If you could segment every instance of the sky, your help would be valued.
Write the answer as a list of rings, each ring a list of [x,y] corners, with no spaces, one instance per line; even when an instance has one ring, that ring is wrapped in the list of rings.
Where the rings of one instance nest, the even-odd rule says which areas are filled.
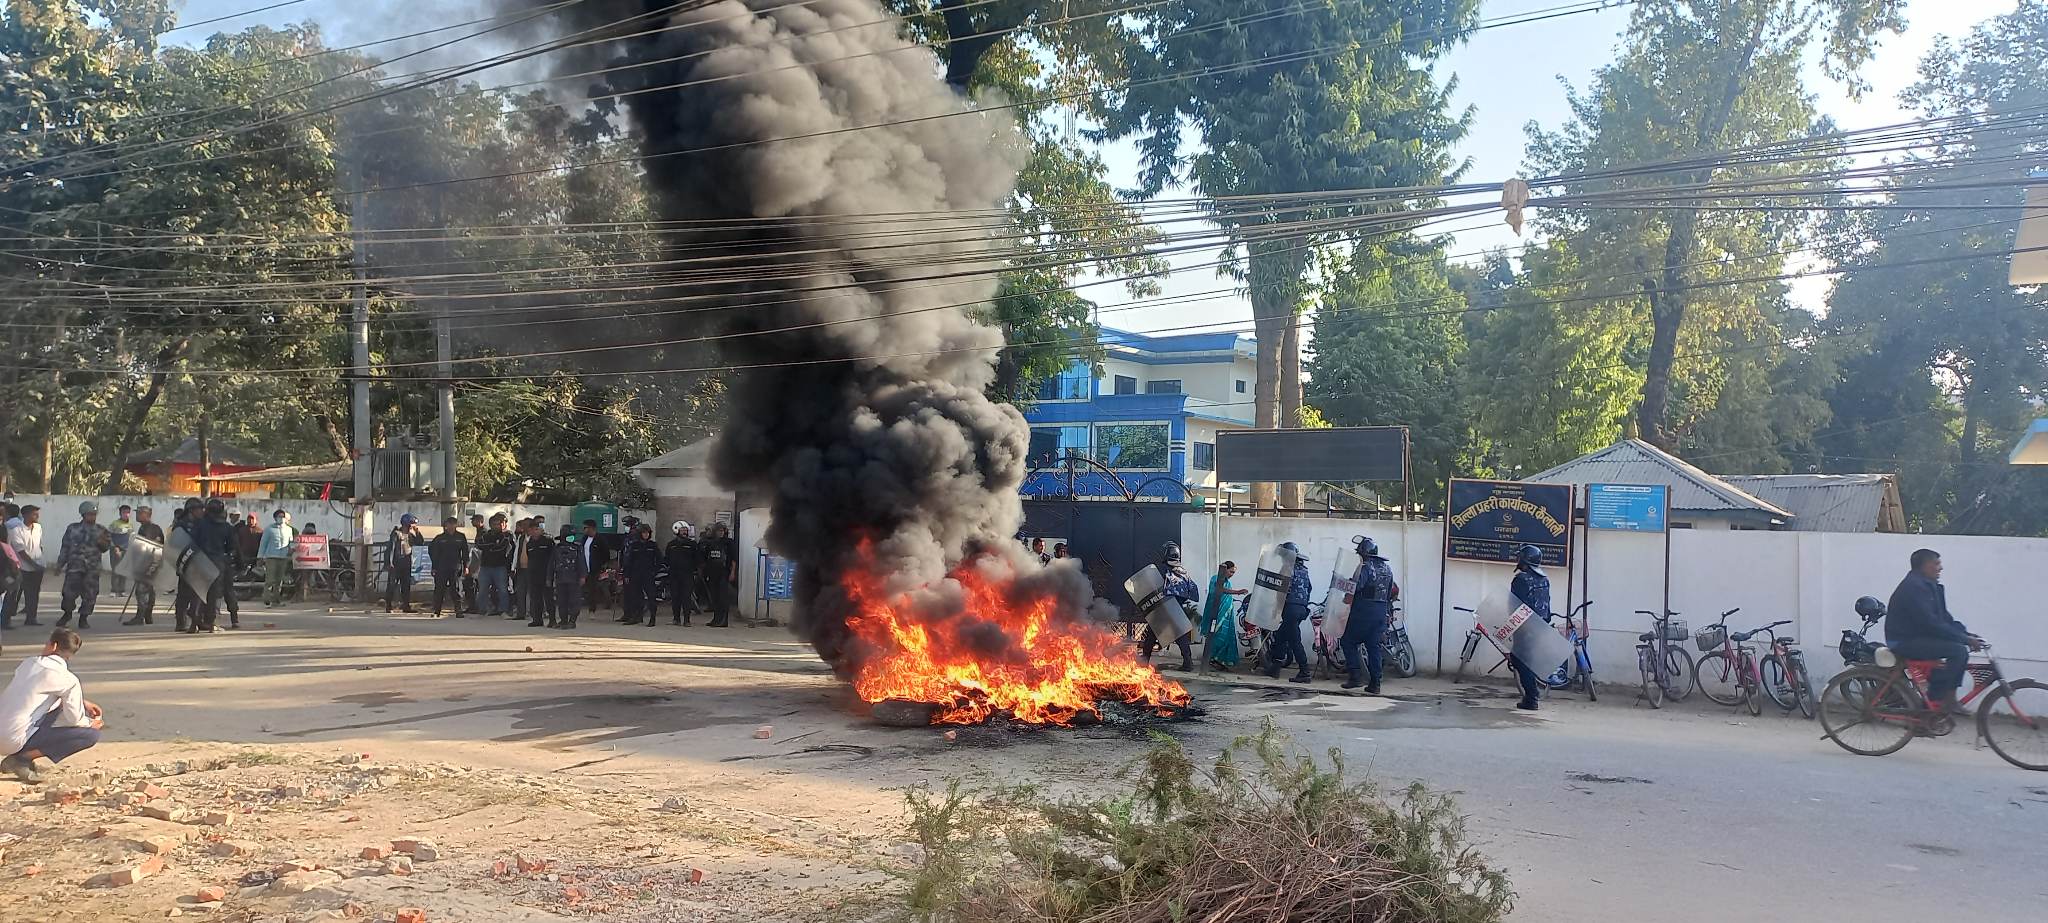
[[[1473,127],[1456,152],[1469,161],[1465,182],[1498,182],[1521,173],[1526,124],[1532,121],[1553,129],[1570,117],[1562,80],[1584,89],[1595,69],[1611,60],[1629,11],[1619,8],[1479,31],[1438,65],[1441,76],[1456,75],[1455,105],[1474,107]],[[1856,101],[1810,66],[1807,83],[1821,111],[1847,130],[1909,119],[1897,95],[1917,78],[1917,64],[1939,35],[1961,36],[1980,20],[2014,10],[2016,0],[1908,0],[1906,33],[1886,37],[1862,74],[1871,89]],[[309,21],[319,22],[332,45],[354,44],[488,15],[483,0],[430,0],[405,4],[334,0],[283,0],[277,8],[180,32],[175,39],[194,43],[214,31]],[[1102,306],[1099,321],[1108,326],[1141,331],[1178,331],[1196,324],[1249,326],[1250,304],[1240,295],[1218,292],[1231,286],[1205,265],[1219,258],[1216,251],[1192,251],[1169,258],[1181,270],[1159,281],[1165,296],[1189,296],[1166,305],[1124,305],[1130,298],[1118,282],[1089,287],[1081,293]],[[1454,255],[1525,243],[1503,224],[1457,235],[1449,251]],[[179,21],[191,23],[280,2],[276,0],[191,0],[183,9]],[[1115,144],[1102,149],[1114,181],[1125,186],[1135,181],[1136,159],[1129,144]],[[1558,5],[1559,0],[1482,0],[1481,18],[1494,19]],[[1794,280],[1792,300],[1810,310],[1820,310],[1831,281],[1823,277]],[[1460,227],[1484,223],[1484,218],[1455,222]]]

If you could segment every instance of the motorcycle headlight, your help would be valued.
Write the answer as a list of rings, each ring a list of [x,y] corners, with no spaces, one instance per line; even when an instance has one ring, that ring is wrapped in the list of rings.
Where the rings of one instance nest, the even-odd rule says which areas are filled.
[[[1898,661],[1896,654],[1888,648],[1878,648],[1873,655],[1873,661],[1877,666],[1888,669],[1897,665]]]

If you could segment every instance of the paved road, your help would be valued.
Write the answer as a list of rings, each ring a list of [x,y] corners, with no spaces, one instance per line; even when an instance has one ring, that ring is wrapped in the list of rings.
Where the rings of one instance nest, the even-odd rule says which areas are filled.
[[[1458,794],[1482,848],[1508,868],[1521,899],[1516,921],[1621,921],[2040,919],[2048,900],[2048,775],[2018,770],[1957,738],[1917,742],[1887,759],[1856,758],[1819,739],[1817,724],[1770,715],[1757,720],[1706,707],[1651,712],[1617,693],[1595,707],[1563,696],[1534,717],[1515,712],[1504,689],[1416,680],[1389,685],[1390,699],[1303,695],[1298,687],[1198,684],[1212,718],[1177,729],[1198,752],[1211,753],[1269,717],[1312,750],[1340,747],[1352,765],[1400,785],[1413,778]],[[848,710],[844,688],[800,645],[778,630],[628,629],[592,616],[576,634],[529,629],[504,621],[422,619],[252,606],[243,619],[258,630],[204,637],[171,636],[165,629],[94,629],[77,667],[110,716],[111,742],[90,758],[108,764],[174,756],[186,739],[400,753],[407,757],[644,780],[649,789],[725,797],[742,790],[768,813],[796,803],[822,821],[891,830],[905,782],[981,774],[1096,787],[1143,745],[1108,734],[1061,732],[952,744],[931,730],[879,730]],[[32,639],[20,628],[5,636],[10,663]],[[752,739],[758,724],[775,725],[774,742]]]

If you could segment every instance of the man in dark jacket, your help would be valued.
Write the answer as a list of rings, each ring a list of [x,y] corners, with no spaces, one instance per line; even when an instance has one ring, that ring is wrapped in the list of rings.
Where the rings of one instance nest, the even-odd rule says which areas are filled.
[[[217,617],[223,598],[233,593],[233,565],[238,553],[233,525],[228,519],[224,504],[218,497],[206,501],[193,532],[196,547],[209,558],[217,569],[218,575],[203,603],[198,607],[196,623],[192,628],[193,633],[214,631]],[[230,608],[231,628],[239,628],[238,608]]]
[[[1529,607],[1533,614],[1547,623],[1552,619],[1551,600],[1551,582],[1541,568],[1543,551],[1535,545],[1525,544],[1517,549],[1515,555],[1515,575],[1511,583],[1511,593],[1515,600]],[[1518,709],[1534,711],[1538,708],[1540,685],[1538,675],[1531,665],[1525,664],[1513,654],[1508,654],[1508,664],[1515,674],[1523,696],[1517,705]]]
[[[156,599],[155,585],[149,580],[136,580],[131,583],[131,589],[136,607],[136,614],[122,624],[130,625],[153,624],[153,612]],[[133,537],[143,538],[160,546],[165,545],[165,532],[161,526],[153,522],[153,509],[149,506],[141,506],[135,510],[135,523],[133,529]]]
[[[669,571],[672,617],[672,624],[688,626],[697,611],[696,596],[696,574],[700,553],[697,541],[691,534],[689,524],[678,519],[672,526],[674,536],[665,548]]]
[[[1918,549],[1910,555],[1910,571],[1891,595],[1885,617],[1885,644],[1900,657],[1913,660],[1943,660],[1943,666],[1929,673],[1928,696],[1935,707],[1957,713],[1956,694],[1967,668],[1969,652],[1982,646],[1983,642],[1950,614],[1939,578],[1943,568],[1940,556],[1930,549]]]
[[[652,526],[642,522],[627,539],[620,559],[625,594],[624,609],[630,621],[636,624],[643,618],[649,628],[658,624],[657,600],[658,594],[656,581],[664,550],[654,543]]]
[[[536,523],[529,521],[525,540],[520,547],[517,562],[521,600],[530,627],[551,627],[555,624],[553,596],[549,576],[555,542]]]
[[[1380,695],[1383,675],[1383,636],[1391,615],[1392,602],[1399,598],[1399,588],[1389,563],[1381,554],[1378,544],[1368,536],[1354,536],[1354,548],[1361,562],[1354,576],[1353,590],[1343,599],[1349,607],[1345,629],[1339,643],[1346,661],[1348,679],[1342,686],[1348,689],[1364,687],[1366,694]]]
[[[1282,667],[1281,658],[1297,664],[1298,672],[1288,680],[1295,683],[1309,683],[1312,679],[1310,657],[1302,638],[1302,626],[1310,617],[1312,582],[1307,565],[1308,559],[1293,542],[1285,542],[1278,547],[1289,557],[1293,557],[1292,573],[1283,610],[1281,627],[1274,633],[1272,645],[1276,650],[1268,654],[1267,676],[1277,678]]]
[[[551,565],[553,582],[557,601],[556,620],[549,626],[568,631],[575,627],[580,611],[587,559],[583,545],[595,541],[594,533],[580,536],[569,532],[565,525],[564,534],[554,547]]]
[[[479,553],[479,587],[483,598],[481,608],[484,614],[494,617],[504,616],[510,608],[509,574],[515,549],[514,536],[505,529],[507,518],[503,512],[492,515],[487,530],[478,533],[475,544]]]
[[[391,612],[396,604],[401,612],[410,613],[416,611],[411,604],[411,593],[413,581],[413,548],[425,542],[416,525],[416,518],[412,513],[402,514],[399,522],[386,537],[386,566],[388,577],[386,600],[386,613]]]
[[[460,520],[452,515],[443,520],[442,531],[428,544],[430,564],[434,581],[433,613],[437,618],[443,614],[444,603],[452,603],[457,617],[463,617],[461,581],[467,566],[469,551],[467,539],[460,530]]]
[[[709,627],[729,627],[728,614],[733,604],[733,589],[737,583],[737,564],[735,542],[728,537],[725,524],[713,523],[707,536],[700,544],[700,571],[708,603],[713,611]]]

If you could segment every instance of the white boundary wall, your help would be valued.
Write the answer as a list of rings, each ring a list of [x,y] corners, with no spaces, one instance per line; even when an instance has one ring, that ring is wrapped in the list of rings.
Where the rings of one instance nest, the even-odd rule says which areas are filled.
[[[168,529],[174,507],[183,504],[184,496],[105,496],[15,494],[13,503],[41,506],[45,560],[54,562],[66,527],[78,521],[78,504],[91,499],[100,505],[99,523],[106,526],[117,518],[119,505],[152,506],[154,522]],[[295,528],[302,528],[308,521],[315,523],[322,534],[353,542],[352,505],[343,501],[222,498],[230,514],[242,517],[255,512],[259,525],[268,525],[275,509],[287,510]],[[374,503],[372,541],[378,540],[406,512],[416,516],[425,535],[439,532],[440,506],[436,502]],[[546,515],[551,532],[570,519],[573,506],[490,503],[465,503],[463,521],[466,527],[468,514],[479,513],[487,518],[503,511],[511,522],[535,515]],[[632,515],[652,522],[652,511],[621,509],[621,516]],[[660,528],[656,539],[667,542],[665,528]]]
[[[1852,602],[1865,594],[1888,600],[1916,548],[1931,547],[1943,555],[1950,607],[1956,616],[1991,641],[2012,675],[2048,675],[2048,539],[1933,535],[1675,530],[1671,535],[1671,606],[1695,629],[1715,621],[1723,610],[1742,607],[1729,621],[1732,630],[1747,630],[1784,618],[1794,623],[1780,629],[1798,639],[1819,684],[1843,666],[1835,648],[1842,630],[1859,626]],[[1239,586],[1248,584],[1247,567],[1264,544],[1292,539],[1309,554],[1318,597],[1335,561],[1355,567],[1351,536],[1370,534],[1390,559],[1403,592],[1404,616],[1425,672],[1435,665],[1442,523],[1187,514],[1182,521],[1183,547],[1189,569],[1204,584],[1222,559],[1240,564]],[[1638,683],[1634,641],[1649,625],[1635,610],[1657,610],[1663,594],[1664,535],[1593,531],[1589,545],[1580,531],[1572,604],[1588,599],[1586,567],[1591,567],[1591,647],[1599,680],[1623,684]],[[1505,590],[1512,572],[1505,566],[1452,560],[1445,575],[1444,668],[1453,670],[1467,625],[1450,606],[1474,607],[1488,590]],[[1552,569],[1554,609],[1565,608],[1567,582],[1562,570]],[[1499,659],[1482,646],[1480,671]],[[1881,641],[1882,623],[1870,635]]]

